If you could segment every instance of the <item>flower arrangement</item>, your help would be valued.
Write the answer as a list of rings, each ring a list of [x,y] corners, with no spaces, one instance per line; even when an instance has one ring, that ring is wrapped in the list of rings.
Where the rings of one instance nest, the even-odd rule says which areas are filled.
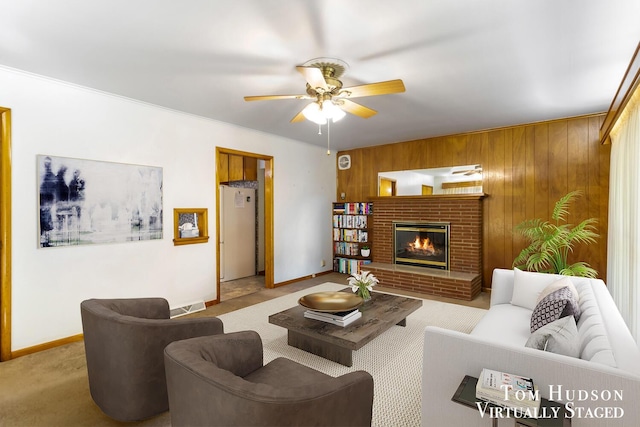
[[[374,275],[367,271],[363,271],[359,274],[354,272],[348,280],[348,283],[351,287],[353,292],[354,292],[366,301],[370,299],[371,297],[370,293],[372,289],[379,281]]]

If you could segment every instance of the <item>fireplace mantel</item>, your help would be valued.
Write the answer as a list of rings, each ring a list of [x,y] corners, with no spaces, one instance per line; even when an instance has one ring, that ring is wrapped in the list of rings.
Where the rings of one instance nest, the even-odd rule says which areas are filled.
[[[366,267],[378,277],[382,286],[426,294],[468,300],[472,300],[480,293],[482,285],[482,258],[483,206],[482,199],[487,195],[477,194],[373,197],[373,233],[376,245],[372,253],[373,263]],[[412,268],[399,268],[393,264],[393,221],[422,222],[448,222],[450,226],[450,254],[449,273],[439,274],[434,271],[419,271],[429,269],[419,268],[417,272]]]
[[[396,201],[400,202],[413,199],[420,200],[432,200],[436,199],[459,200],[481,200],[488,195],[484,193],[470,193],[468,194],[447,194],[425,195],[418,195],[396,196],[381,196],[369,197],[368,199],[373,202],[382,200],[387,201]]]

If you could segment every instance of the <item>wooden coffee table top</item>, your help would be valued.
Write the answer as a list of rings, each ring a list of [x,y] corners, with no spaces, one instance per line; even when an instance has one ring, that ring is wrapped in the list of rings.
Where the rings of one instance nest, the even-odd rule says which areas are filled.
[[[357,350],[393,326],[403,322],[407,316],[422,306],[422,300],[375,292],[371,292],[372,298],[363,304],[359,309],[362,313],[362,317],[346,327],[337,326],[326,322],[305,318],[303,313],[308,309],[299,305],[278,313],[269,316],[269,323],[283,327],[287,329],[334,345],[353,350]],[[350,287],[341,291],[351,292]]]

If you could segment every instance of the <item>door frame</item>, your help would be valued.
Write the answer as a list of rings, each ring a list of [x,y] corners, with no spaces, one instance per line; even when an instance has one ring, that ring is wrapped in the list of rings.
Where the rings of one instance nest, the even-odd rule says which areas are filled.
[[[264,197],[264,238],[265,288],[271,289],[275,287],[274,278],[274,234],[273,230],[274,218],[273,185],[273,156],[259,154],[220,147],[216,147],[216,165],[220,164],[220,154],[235,155],[254,158],[265,162]],[[221,182],[220,172],[220,168],[216,167],[216,269],[216,302],[220,303],[220,214],[220,197],[219,190]]]
[[[12,358],[11,349],[11,295],[12,291],[11,274],[11,110],[0,106],[0,361],[5,361]]]

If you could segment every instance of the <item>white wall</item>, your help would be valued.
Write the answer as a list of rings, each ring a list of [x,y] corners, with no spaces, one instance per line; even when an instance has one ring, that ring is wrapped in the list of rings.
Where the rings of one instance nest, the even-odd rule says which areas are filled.
[[[418,195],[422,195],[422,185],[430,186],[434,186],[434,177],[429,175],[407,171],[399,171],[397,172],[389,172],[379,173],[379,178],[382,177],[397,181],[396,182],[396,196]]]
[[[0,67],[0,106],[12,109],[12,351],[82,333],[79,305],[83,299],[94,298],[159,296],[167,298],[171,306],[198,300],[216,299],[215,241],[215,145],[274,156],[275,276],[276,283],[323,271],[319,264],[322,259],[331,261],[331,203],[335,196],[335,154],[328,156],[323,148],[203,118],[197,117]],[[164,238],[160,240],[115,244],[39,249],[36,159],[37,154],[163,167]],[[173,209],[179,207],[203,207],[209,210],[210,240],[207,244],[173,246]]]

